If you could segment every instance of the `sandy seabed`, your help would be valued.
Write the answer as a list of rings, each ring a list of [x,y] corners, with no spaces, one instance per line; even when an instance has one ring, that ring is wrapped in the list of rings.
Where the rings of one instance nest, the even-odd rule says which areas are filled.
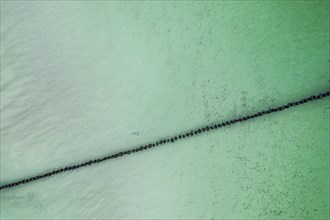
[[[329,89],[329,2],[285,1],[263,2],[259,1],[183,2],[51,1],[1,1],[1,185],[6,183],[60,167],[113,153],[210,123],[230,119],[282,104]],[[282,112],[232,126],[161,147],[6,190],[1,190],[0,219],[302,219],[329,219],[329,139],[330,103],[328,98]]]

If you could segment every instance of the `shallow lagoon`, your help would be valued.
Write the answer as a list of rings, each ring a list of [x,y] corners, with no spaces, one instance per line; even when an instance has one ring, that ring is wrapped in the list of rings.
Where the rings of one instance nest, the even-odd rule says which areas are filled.
[[[1,1],[1,184],[63,166],[72,164],[146,143],[212,122],[230,119],[289,102],[326,90],[329,85],[329,2],[263,2],[259,1],[183,2],[49,1]],[[1,192],[1,219],[220,219],[329,218],[329,98],[209,133],[179,142],[36,182]]]

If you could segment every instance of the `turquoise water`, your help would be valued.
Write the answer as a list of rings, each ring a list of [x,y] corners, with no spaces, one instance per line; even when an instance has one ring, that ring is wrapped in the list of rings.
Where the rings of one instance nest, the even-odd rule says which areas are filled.
[[[1,1],[1,184],[49,170],[109,154],[212,122],[230,119],[289,102],[329,89],[329,2],[289,1],[262,2],[258,1],[183,2],[164,1],[160,2],[74,1]],[[57,176],[1,192],[1,219],[236,219],[299,219],[306,218],[329,219],[329,119],[329,98],[196,137],[155,149]]]

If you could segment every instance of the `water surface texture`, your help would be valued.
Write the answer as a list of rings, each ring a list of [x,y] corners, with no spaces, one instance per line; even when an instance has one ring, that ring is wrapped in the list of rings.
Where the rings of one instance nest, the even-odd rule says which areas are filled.
[[[143,144],[212,122],[230,119],[279,105],[328,90],[330,81],[329,70],[329,23],[330,1],[220,1],[216,2],[164,1],[1,1],[1,185],[59,167],[73,164]],[[0,219],[303,219],[329,219],[329,139],[330,103],[328,98],[284,111],[143,152],[6,190],[1,190]]]

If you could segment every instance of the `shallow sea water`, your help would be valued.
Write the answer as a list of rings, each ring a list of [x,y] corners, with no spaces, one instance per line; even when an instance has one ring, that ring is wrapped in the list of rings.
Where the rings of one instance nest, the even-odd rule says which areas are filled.
[[[231,119],[329,90],[329,1],[221,1],[217,2],[161,1],[134,2],[102,1],[1,1],[1,185],[49,170],[113,153],[214,122]],[[328,98],[281,112],[142,152],[6,190],[1,190],[0,219],[305,219],[329,219],[329,139],[330,103]]]

